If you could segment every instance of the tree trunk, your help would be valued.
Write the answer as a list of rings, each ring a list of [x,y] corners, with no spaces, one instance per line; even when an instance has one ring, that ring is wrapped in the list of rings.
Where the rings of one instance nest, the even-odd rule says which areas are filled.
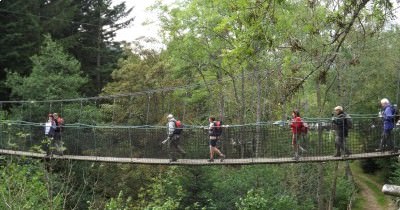
[[[333,210],[333,205],[336,195],[336,186],[338,174],[339,164],[339,162],[335,162],[334,175],[333,181],[331,189],[331,193],[329,203],[328,210]]]
[[[321,210],[325,210],[325,203],[324,201],[325,197],[323,193],[324,178],[323,169],[324,171],[323,164],[324,163],[318,163],[318,182],[317,193],[318,209]]]

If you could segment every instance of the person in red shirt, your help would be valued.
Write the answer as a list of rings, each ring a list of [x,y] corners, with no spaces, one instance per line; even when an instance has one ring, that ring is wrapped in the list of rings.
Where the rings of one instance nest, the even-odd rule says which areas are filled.
[[[300,116],[300,114],[298,110],[293,110],[292,115],[292,120],[290,126],[291,126],[292,136],[292,147],[294,152],[294,156],[293,158],[294,160],[298,160],[299,158],[299,153],[298,155],[299,147],[299,143],[301,136],[302,128],[304,125],[302,120]]]

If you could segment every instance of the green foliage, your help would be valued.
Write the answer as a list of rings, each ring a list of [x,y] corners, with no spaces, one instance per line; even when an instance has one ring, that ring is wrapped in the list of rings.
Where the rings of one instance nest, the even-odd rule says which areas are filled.
[[[12,88],[12,93],[20,97],[25,100],[39,100],[65,98],[75,98],[79,96],[79,88],[88,81],[83,77],[81,75],[79,62],[72,57],[66,54],[61,46],[52,40],[50,36],[46,35],[44,43],[38,55],[36,55],[31,58],[33,65],[32,73],[27,77],[23,77],[15,72],[9,72],[7,79],[7,83],[8,87]]]
[[[166,112],[185,118],[185,122],[203,123],[208,115],[224,116],[224,122],[239,123],[285,119],[293,108],[299,108],[305,116],[328,116],[332,107],[341,104],[349,111],[360,113],[376,113],[377,107],[374,101],[386,96],[395,101],[398,76],[398,28],[381,30],[389,17],[392,5],[380,0],[371,0],[367,6],[361,1],[324,1],[245,1],[189,0],[170,8],[160,3],[162,27],[166,49],[161,52],[126,49],[122,51],[118,43],[112,41],[116,31],[130,24],[132,20],[120,21],[130,13],[123,3],[111,7],[111,0],[97,1],[41,1],[11,1],[0,1],[0,7],[14,13],[1,14],[0,67],[9,69],[7,76],[1,68],[0,76],[7,77],[7,87],[17,99],[40,100],[81,97],[81,92],[95,96],[104,87],[102,95],[134,93],[131,97],[99,100],[93,103],[83,101],[46,104],[32,103],[10,108],[11,118],[42,122],[46,112],[61,112],[67,123],[116,123],[133,125],[163,124]],[[70,175],[75,182],[71,189],[74,194],[67,204],[69,208],[116,209],[295,209],[313,209],[318,201],[315,194],[320,174],[314,165],[294,165],[275,167],[172,167],[156,170],[152,167],[93,164],[89,166],[83,164]],[[335,207],[344,208],[353,189],[351,183],[340,176],[338,180]],[[37,139],[42,133],[15,133],[4,143],[7,148],[15,148],[28,138]],[[324,172],[326,182],[320,195],[323,201],[330,192],[332,166],[327,166]],[[392,169],[385,159],[365,167],[381,169],[388,175]],[[67,174],[67,166],[59,164],[57,174]],[[66,54],[59,42],[81,62]],[[392,177],[393,183],[397,183],[399,174],[396,170]],[[31,195],[42,198],[45,189],[40,185],[41,193]],[[40,37],[45,31],[58,41],[51,40],[50,36]],[[15,200],[23,202],[20,195],[16,193]],[[6,125],[4,132],[13,133]],[[14,174],[6,174],[4,179]],[[81,69],[87,77],[82,76]]]
[[[147,188],[142,190],[140,197],[141,205],[137,208],[146,209],[160,208],[175,209],[275,209],[309,209],[313,207],[312,202],[307,198],[299,202],[300,197],[287,191],[281,189],[286,189],[285,172],[277,167],[271,167],[245,166],[243,167],[174,167],[170,168],[164,173],[155,178],[153,183]],[[314,191],[308,192],[297,192],[305,197],[313,195]]]
[[[106,205],[105,208],[105,210],[128,210],[134,208],[130,205],[131,201],[131,198],[129,197],[125,200],[121,197],[123,197],[123,192],[121,191],[116,199],[112,198],[111,199]]]
[[[5,166],[0,166],[1,170],[0,177],[0,193],[2,202],[0,202],[0,209],[48,209],[51,205],[53,209],[62,209],[62,198],[59,196],[49,196],[53,192],[48,188],[48,184],[44,170],[40,163],[32,161],[26,160],[25,161],[30,164],[19,164],[10,162]]]
[[[240,198],[239,202],[238,202],[235,204],[238,209],[243,210],[253,210],[251,209],[258,210],[270,208],[270,206],[268,206],[268,202],[265,198],[264,200],[264,194],[261,190],[261,192],[255,192],[254,190],[250,190],[244,198]]]
[[[355,190],[355,186],[353,182],[346,177],[345,176],[341,176],[337,178],[336,191],[335,196],[336,194],[334,206],[338,209],[347,209],[348,205],[348,204],[352,198],[352,194],[353,194]]]
[[[400,162],[399,164],[398,162],[394,165],[395,169],[392,173],[390,179],[390,183],[397,185],[400,185]]]
[[[144,209],[177,209],[180,205],[180,201],[184,194],[182,186],[179,183],[180,180],[177,178],[181,176],[178,173],[179,170],[175,167],[170,168],[172,169],[166,171],[166,174],[161,174],[153,179],[153,183],[148,189],[144,189],[138,197],[141,198],[141,202],[140,207]]]
[[[104,86],[111,80],[111,73],[116,66],[118,59],[122,56],[122,51],[119,42],[114,41],[117,31],[130,25],[134,18],[128,18],[128,16],[132,10],[132,8],[127,8],[125,2],[121,2],[117,4],[113,5],[111,0],[102,0],[94,2],[90,0],[82,0],[78,2],[79,11],[76,15],[76,18],[84,24],[79,24],[76,29],[76,35],[78,39],[70,49],[70,50],[80,62],[82,65],[82,70],[90,81],[85,86],[84,93],[91,96],[99,94]]]
[[[364,173],[367,173],[372,174],[378,170],[379,170],[379,166],[377,165],[376,160],[372,159],[368,159],[364,160],[360,160],[360,162],[359,162],[362,169]]]
[[[162,56],[153,51],[145,50],[135,53],[131,52],[131,49],[126,49],[125,54],[127,58],[120,59],[118,64],[119,68],[115,69],[112,74],[113,81],[107,84],[103,92],[104,95],[111,95],[136,92],[143,93],[133,97],[129,97],[112,101],[105,104],[101,107],[105,117],[109,120],[113,119],[116,123],[128,121],[129,124],[139,125],[148,124],[157,124],[161,119],[165,119],[163,116],[169,111],[177,114],[183,107],[179,107],[179,96],[174,97],[170,93],[160,94],[146,93],[145,90],[150,89],[157,89],[175,85],[170,82],[170,76],[167,70],[167,66]],[[174,103],[174,107],[167,107],[167,104]],[[148,119],[149,112],[153,114]]]
[[[264,191],[257,192],[253,190],[249,190],[244,198],[240,198],[239,202],[236,203],[236,207],[241,210],[245,210],[260,209],[258,210],[267,209],[275,210],[286,209],[304,209],[304,207],[299,206],[294,198],[288,195],[277,196],[269,195],[265,195]]]

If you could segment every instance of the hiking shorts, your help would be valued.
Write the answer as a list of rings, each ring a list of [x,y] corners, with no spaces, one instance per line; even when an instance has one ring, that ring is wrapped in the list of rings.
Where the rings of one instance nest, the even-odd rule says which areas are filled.
[[[218,139],[210,139],[209,143],[211,147],[216,147],[217,145],[217,143]]]

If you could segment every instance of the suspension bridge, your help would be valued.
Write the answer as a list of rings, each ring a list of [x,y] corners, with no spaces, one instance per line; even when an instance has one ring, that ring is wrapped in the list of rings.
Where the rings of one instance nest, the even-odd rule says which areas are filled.
[[[336,161],[397,156],[398,152],[393,153],[376,151],[379,146],[382,127],[381,119],[374,116],[353,116],[353,127],[350,131],[346,146],[351,152],[351,156],[333,157],[335,150],[335,136],[329,119],[303,119],[309,126],[309,131],[300,141],[300,145],[306,150],[300,153],[300,159],[294,161],[291,143],[291,135],[290,128],[287,123],[283,121],[276,123],[269,122],[240,125],[225,125],[218,146],[226,156],[226,160],[211,163],[207,162],[209,157],[208,134],[202,125],[186,125],[181,136],[181,146],[187,153],[185,157],[180,158],[175,162],[169,162],[168,145],[160,143],[167,137],[167,126],[152,126],[148,125],[140,126],[116,125],[91,125],[78,123],[65,125],[60,135],[64,150],[62,154],[55,152],[52,156],[47,156],[43,146],[47,137],[44,134],[44,123],[36,122],[9,120],[0,120],[0,154],[16,156],[23,156],[37,158],[74,160],[142,164],[208,165],[215,164],[235,165],[256,164],[276,164],[300,162],[315,162]],[[394,143],[397,149],[399,141],[400,124],[393,131]]]

